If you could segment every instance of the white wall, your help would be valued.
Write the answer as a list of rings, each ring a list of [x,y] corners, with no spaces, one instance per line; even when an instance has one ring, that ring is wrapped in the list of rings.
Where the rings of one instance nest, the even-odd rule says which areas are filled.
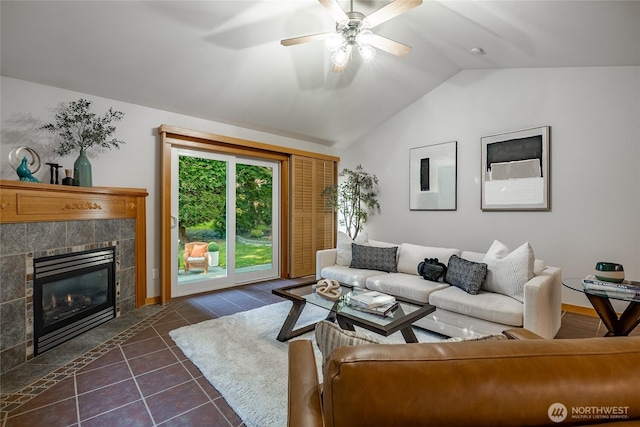
[[[44,162],[53,162],[72,169],[77,153],[61,158],[51,152],[56,146],[53,135],[37,129],[43,124],[53,121],[53,109],[60,103],[84,98],[93,102],[92,111],[102,115],[110,107],[125,113],[123,120],[115,123],[118,129],[114,136],[127,142],[120,149],[101,152],[92,149],[88,150],[88,156],[92,164],[93,185],[103,187],[124,187],[145,188],[149,193],[147,200],[147,297],[159,296],[160,292],[160,281],[152,279],[151,269],[160,267],[160,146],[157,128],[162,124],[171,125],[276,145],[327,154],[333,154],[327,147],[298,140],[232,126],[164,111],[69,91],[10,78],[2,77],[0,81],[1,94],[0,111],[0,178],[14,180],[19,179],[8,163],[8,154],[14,147],[25,146],[35,149],[41,158],[43,166],[35,176],[43,182],[49,183],[49,169]],[[61,178],[65,174],[61,168]]]
[[[623,263],[627,279],[640,280],[640,67],[603,67],[595,68],[480,70],[462,71],[340,154],[341,168],[359,165],[379,178],[381,212],[371,216],[366,228],[369,237],[379,240],[454,247],[485,252],[495,238],[514,248],[526,241],[530,242],[537,257],[563,269],[563,277],[581,277],[592,272],[597,260]],[[484,136],[543,125],[551,125],[551,212],[482,212],[480,208],[480,138]],[[409,211],[409,149],[448,141],[458,141],[457,177],[458,205],[454,212]],[[584,295],[563,288],[563,303],[590,306]]]

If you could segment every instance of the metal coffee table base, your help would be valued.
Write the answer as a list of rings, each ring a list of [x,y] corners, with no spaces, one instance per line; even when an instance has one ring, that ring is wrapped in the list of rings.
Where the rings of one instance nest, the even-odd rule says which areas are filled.
[[[277,337],[278,341],[284,342],[290,339],[311,331],[315,330],[316,322],[294,330],[296,324],[306,304],[306,300],[292,300],[293,304]],[[335,311],[330,310],[326,320],[333,322],[335,321],[336,315]]]
[[[400,330],[404,338],[406,343],[419,343],[411,325],[406,327],[401,329]],[[355,331],[354,324],[347,319],[341,316],[337,316],[337,321],[341,328],[345,330]],[[377,332],[376,330],[372,332]]]

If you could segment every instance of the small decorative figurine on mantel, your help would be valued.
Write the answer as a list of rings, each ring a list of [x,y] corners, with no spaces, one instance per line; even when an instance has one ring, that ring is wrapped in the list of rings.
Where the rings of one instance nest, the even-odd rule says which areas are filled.
[[[75,185],[74,179],[72,177],[72,172],[74,172],[70,169],[65,169],[65,178],[62,179],[62,185],[66,185],[71,186]]]
[[[20,181],[41,183],[41,181],[34,177],[33,176],[27,165],[27,159],[28,158],[24,157],[23,158],[20,165],[16,170],[17,173],[20,179]]]
[[[38,183],[42,182],[32,175],[40,169],[41,163],[40,158],[36,152],[31,148],[22,146],[12,149],[8,156],[9,163],[16,172],[20,180],[26,182],[34,182]],[[31,158],[30,163],[26,155],[21,155],[22,151],[25,151]],[[33,171],[29,168],[33,168]]]

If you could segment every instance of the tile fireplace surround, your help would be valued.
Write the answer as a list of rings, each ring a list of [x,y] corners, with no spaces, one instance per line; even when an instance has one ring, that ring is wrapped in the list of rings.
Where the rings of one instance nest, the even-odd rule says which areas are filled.
[[[0,181],[0,374],[5,372],[33,358],[33,259],[39,257],[72,253],[91,249],[116,246],[116,317],[144,304],[146,293],[146,247],[145,198],[148,194],[144,189],[94,188],[70,187],[58,185],[26,183],[15,181]]]

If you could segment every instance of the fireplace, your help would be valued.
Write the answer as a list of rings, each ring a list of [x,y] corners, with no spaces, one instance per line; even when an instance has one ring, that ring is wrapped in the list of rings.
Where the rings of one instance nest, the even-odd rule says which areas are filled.
[[[2,343],[0,350],[0,375],[34,358],[36,341],[35,335],[36,323],[40,334],[43,328],[42,317],[36,322],[34,316],[35,301],[42,304],[42,294],[36,299],[34,293],[34,260],[50,257],[75,254],[86,251],[115,247],[115,290],[112,294],[114,299],[116,317],[130,312],[141,306],[160,301],[147,297],[146,232],[146,198],[149,193],[144,189],[105,187],[79,187],[17,181],[0,180],[0,281],[2,288],[0,295],[0,333]],[[44,351],[40,344],[40,354]]]
[[[33,305],[34,315],[34,355],[40,354],[64,342],[116,317],[115,290],[115,253],[116,247],[108,247],[33,259],[34,275],[33,279],[34,293]]]

